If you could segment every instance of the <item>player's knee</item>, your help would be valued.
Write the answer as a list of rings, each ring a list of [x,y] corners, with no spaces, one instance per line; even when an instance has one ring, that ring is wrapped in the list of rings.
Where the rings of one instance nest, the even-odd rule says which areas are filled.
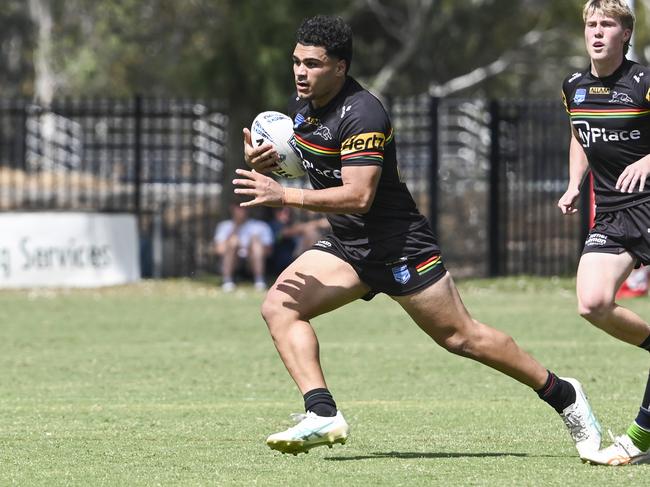
[[[261,314],[269,329],[269,330],[274,337],[284,329],[285,325],[291,321],[289,314],[290,311],[287,307],[281,294],[272,288],[267,293],[261,307]]]
[[[270,328],[273,323],[277,321],[277,317],[280,315],[281,309],[281,304],[275,294],[271,289],[266,295],[261,307],[261,314],[264,320]]]
[[[461,333],[454,333],[444,338],[440,344],[444,348],[449,352],[459,356],[468,357],[473,356],[473,351],[472,340],[467,336]]]
[[[583,296],[578,298],[578,311],[581,316],[589,321],[596,320],[605,316],[610,312],[614,304],[611,300],[601,296]]]
[[[514,340],[508,335],[497,331],[473,319],[474,326],[466,328],[464,333],[458,332],[446,337],[442,345],[448,351],[457,355],[477,360],[481,360],[484,356],[491,355],[494,350],[503,350],[507,349],[515,344]]]

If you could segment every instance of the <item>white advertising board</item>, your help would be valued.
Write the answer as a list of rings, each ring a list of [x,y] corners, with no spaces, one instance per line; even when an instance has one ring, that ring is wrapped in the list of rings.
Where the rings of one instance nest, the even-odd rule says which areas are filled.
[[[135,215],[125,214],[28,212],[0,214],[0,288],[57,287],[95,287],[128,283],[140,280],[139,243]]]

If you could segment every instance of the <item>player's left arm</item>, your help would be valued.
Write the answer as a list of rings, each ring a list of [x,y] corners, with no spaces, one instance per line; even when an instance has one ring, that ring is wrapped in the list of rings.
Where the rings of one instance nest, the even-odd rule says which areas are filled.
[[[273,179],[257,172],[238,169],[236,171],[240,178],[233,180],[235,194],[253,198],[241,204],[241,206],[269,206],[274,207],[289,206],[327,213],[366,213],[370,208],[374,199],[377,187],[381,174],[381,166],[374,165],[364,166],[343,166],[341,172],[342,185],[330,188],[318,189],[289,188],[283,186]]]
[[[650,154],[648,154],[637,161],[627,166],[620,175],[616,183],[616,188],[621,192],[633,193],[635,191],[643,191],[647,179],[650,174]],[[647,109],[650,108],[650,80],[646,82],[644,77],[644,81],[641,86],[643,87],[640,94],[643,98],[642,106]]]

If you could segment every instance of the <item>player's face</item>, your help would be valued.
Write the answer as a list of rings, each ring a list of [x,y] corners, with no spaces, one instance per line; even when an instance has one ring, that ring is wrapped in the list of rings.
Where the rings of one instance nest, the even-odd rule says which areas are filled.
[[[601,61],[616,60],[622,56],[625,42],[630,39],[631,31],[622,27],[618,19],[606,16],[602,13],[596,11],[589,16],[586,20],[585,27],[585,39],[587,51],[591,59],[595,61]]]
[[[327,55],[325,48],[317,46],[307,46],[297,43],[293,53],[293,63],[294,79],[298,96],[302,99],[310,100],[316,108],[327,104],[339,91],[345,80],[345,61]]]

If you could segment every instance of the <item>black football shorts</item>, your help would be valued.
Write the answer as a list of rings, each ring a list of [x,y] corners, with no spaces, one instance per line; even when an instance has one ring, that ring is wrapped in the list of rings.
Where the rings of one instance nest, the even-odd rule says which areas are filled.
[[[315,243],[311,248],[333,254],[351,265],[357,273],[360,279],[372,289],[362,298],[368,301],[380,292],[393,296],[401,296],[415,293],[435,283],[445,275],[446,271],[441,256],[440,249],[434,235],[426,226],[407,234],[372,243],[366,246],[354,245],[346,245],[335,236],[330,234]]]
[[[589,231],[582,254],[596,252],[618,254],[628,251],[637,259],[637,266],[650,264],[650,203],[644,203],[639,205],[610,212],[601,212],[596,214],[594,227]]]

